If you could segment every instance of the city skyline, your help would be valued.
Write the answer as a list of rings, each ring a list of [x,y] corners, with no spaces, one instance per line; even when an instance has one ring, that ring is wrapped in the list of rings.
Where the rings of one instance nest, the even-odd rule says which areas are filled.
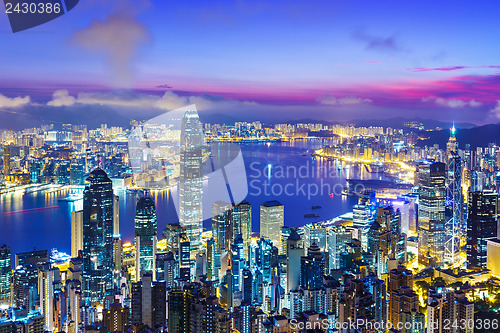
[[[499,2],[426,1],[230,0],[175,2],[155,0],[46,0],[42,3],[5,4],[8,17],[0,12],[0,30],[5,50],[0,53],[0,320],[0,333],[308,333],[497,333],[500,323],[500,84]],[[20,28],[49,18],[53,20],[15,33]]]

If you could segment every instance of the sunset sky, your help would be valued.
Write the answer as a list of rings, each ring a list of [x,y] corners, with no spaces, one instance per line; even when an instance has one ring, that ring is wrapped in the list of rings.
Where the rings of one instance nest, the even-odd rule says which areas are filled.
[[[72,107],[78,104],[105,104],[118,108],[156,109],[167,110],[195,102],[199,110],[236,115],[250,113],[275,119],[304,118],[349,120],[358,118],[419,117],[481,124],[500,121],[500,1],[368,1],[300,0],[182,1],[162,0],[140,1],[83,0],[74,9],[56,20],[24,32],[12,33],[5,12],[0,13],[1,50],[0,55],[0,107],[9,109],[47,104],[51,107]]]

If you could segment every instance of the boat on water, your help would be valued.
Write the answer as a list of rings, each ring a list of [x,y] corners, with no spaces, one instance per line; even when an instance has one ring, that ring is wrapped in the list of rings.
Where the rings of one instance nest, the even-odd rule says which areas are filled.
[[[72,202],[80,200],[84,199],[83,198],[83,193],[81,192],[73,191],[70,193],[66,196],[67,197],[61,198],[57,201],[68,202]]]
[[[67,262],[67,261],[71,259],[71,256],[63,252],[58,251],[57,249],[53,248],[51,251],[50,257],[50,261],[56,264],[63,264]]]
[[[314,210],[323,208],[321,206],[317,205],[313,205],[312,208]]]
[[[317,214],[305,214],[304,217],[307,218],[316,218],[320,216]]]

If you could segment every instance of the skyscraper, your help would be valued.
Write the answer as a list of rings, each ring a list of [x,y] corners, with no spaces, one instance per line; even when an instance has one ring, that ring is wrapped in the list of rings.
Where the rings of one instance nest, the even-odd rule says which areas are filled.
[[[202,173],[202,154],[204,141],[202,128],[198,113],[194,110],[189,110],[185,112],[182,120],[180,150],[180,168],[179,191],[179,221],[181,225],[186,227],[186,233],[189,238],[191,244],[191,248],[196,251],[201,245],[201,238],[203,217],[202,212],[202,196],[203,192]]]
[[[455,135],[455,127],[453,126],[450,133],[450,137],[447,146],[447,158],[446,197],[445,232],[446,236],[445,241],[445,260],[450,263],[454,263],[459,259],[460,251],[460,238],[465,232],[465,225],[463,222],[461,181],[462,175],[462,164],[460,156],[458,156],[458,144]]]
[[[467,231],[467,267],[474,269],[486,269],[487,263],[487,241],[495,239],[497,235],[498,203],[498,193],[486,190],[481,192],[469,192],[468,208]]]
[[[103,170],[99,168],[90,173],[84,193],[83,216],[83,263],[82,290],[84,299],[88,302],[100,302],[104,296],[106,290],[112,286],[113,268],[114,270],[113,257],[113,195],[112,182]]]
[[[11,291],[11,253],[9,249],[5,244],[0,247],[0,304],[8,304],[10,299]]]
[[[228,203],[219,200],[215,202],[212,206],[212,234],[215,244],[215,252],[220,253],[222,249],[228,250],[228,241],[231,236],[232,231],[230,218],[232,206]]]
[[[319,247],[314,243],[308,248],[308,255],[301,258],[300,279],[300,284],[301,288],[311,290],[320,289],[322,286],[323,277],[325,273],[325,265],[326,265],[324,253],[321,252]]]
[[[418,233],[419,245],[418,262],[426,267],[433,266],[444,266],[445,240],[445,232],[444,228],[445,218],[445,194],[446,164],[437,162],[425,162],[418,165],[419,205],[418,209],[419,223]]]
[[[284,224],[284,206],[279,201],[273,200],[275,201],[267,201],[262,204],[260,208],[260,236],[263,238],[270,239],[274,246],[278,247],[278,248],[281,253],[281,235],[280,231]]]
[[[294,290],[298,289],[300,285],[301,259],[304,255],[304,246],[303,242],[300,237],[295,228],[293,228],[287,240],[287,249],[286,253],[287,263],[287,288],[286,293],[290,292],[290,290]]]
[[[3,170],[4,176],[6,176],[10,174],[10,159],[11,155],[10,148],[9,146],[4,146],[3,163]]]
[[[251,205],[248,201],[243,201],[238,204],[234,206],[231,212],[231,222],[233,230],[233,238],[236,236],[235,233],[241,233],[243,240],[243,255],[246,260],[250,259],[249,258],[249,249],[251,240],[252,232],[252,216]]]
[[[74,258],[78,257],[79,251],[83,250],[83,211],[81,210],[79,211],[73,211],[71,214],[71,256]]]
[[[328,229],[327,239],[328,245],[328,254],[329,264],[328,266],[330,270],[335,269],[341,269],[341,258],[340,254],[347,250],[347,244],[351,242],[352,238],[352,232],[344,227],[339,226],[337,227],[333,227]]]
[[[367,236],[370,226],[373,222],[374,218],[374,203],[376,202],[375,197],[375,192],[366,190],[359,197],[358,204],[353,206],[353,227],[359,230],[358,234],[360,234],[363,248],[363,250],[367,250]]]
[[[151,273],[154,281],[156,280],[156,253],[157,231],[157,222],[155,204],[153,199],[148,197],[143,197],[138,200],[136,207],[135,224],[136,261],[136,279],[140,280],[143,273],[147,272]]]

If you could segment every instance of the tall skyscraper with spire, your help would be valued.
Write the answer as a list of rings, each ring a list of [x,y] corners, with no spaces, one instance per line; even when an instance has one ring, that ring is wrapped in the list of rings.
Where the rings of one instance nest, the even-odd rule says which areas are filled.
[[[157,220],[154,200],[149,197],[144,197],[139,199],[136,206],[135,225],[136,262],[136,280],[141,280],[141,278],[144,273],[151,273],[154,282],[156,279],[156,253],[157,231]]]
[[[193,253],[201,247],[201,238],[203,217],[202,210],[202,196],[203,192],[202,171],[202,156],[204,140],[202,126],[197,111],[193,110],[189,110],[184,113],[182,121],[181,131],[180,154],[179,202],[179,221],[182,227],[186,227],[186,233],[189,239]]]
[[[463,202],[461,186],[462,172],[462,162],[458,152],[458,143],[455,135],[456,131],[454,124],[450,131],[450,137],[447,144],[446,165],[447,165],[446,184],[446,200],[445,223],[445,261],[453,265],[460,258],[460,239],[465,235],[466,229],[463,216]]]
[[[112,287],[113,272],[114,268],[113,257],[113,195],[112,182],[107,175],[102,169],[98,168],[92,171],[87,179],[87,184],[84,191],[83,216],[83,263],[82,290],[85,301],[90,302],[100,302],[105,295],[106,290]]]

